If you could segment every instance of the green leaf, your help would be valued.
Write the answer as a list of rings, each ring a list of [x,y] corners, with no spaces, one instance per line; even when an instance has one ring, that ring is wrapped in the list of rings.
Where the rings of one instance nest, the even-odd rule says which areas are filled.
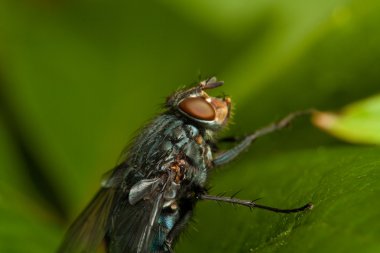
[[[227,192],[231,195],[237,191],[242,190],[237,196],[243,199],[255,199],[260,198],[259,203],[277,207],[288,208],[300,206],[310,201],[314,203],[314,209],[303,213],[293,214],[278,214],[256,209],[251,212],[248,208],[207,202],[200,203],[196,211],[196,223],[191,226],[189,234],[183,237],[177,251],[182,252],[255,252],[259,253],[270,252],[361,252],[374,253],[380,250],[378,239],[380,232],[379,219],[380,167],[379,148],[347,147],[318,149],[290,152],[274,157],[257,158],[254,151],[248,153],[243,160],[235,163],[212,176],[212,194]]]
[[[343,109],[340,113],[322,112],[316,113],[313,120],[314,124],[329,133],[337,137],[350,142],[368,144],[380,144],[380,95],[378,95],[352,104],[351,104],[343,108]]]

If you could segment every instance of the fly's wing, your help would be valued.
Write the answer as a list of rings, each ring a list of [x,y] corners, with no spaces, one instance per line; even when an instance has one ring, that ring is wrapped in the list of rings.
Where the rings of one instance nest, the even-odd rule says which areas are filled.
[[[156,188],[143,198],[134,204],[129,203],[128,201],[118,208],[117,213],[112,222],[112,226],[110,229],[110,238],[109,251],[113,253],[143,253],[154,252],[154,239],[158,225],[158,219],[164,203],[164,188],[157,186]]]
[[[58,253],[91,253],[96,252],[97,248],[104,238],[110,223],[111,215],[113,211],[114,203],[119,194],[117,194],[121,181],[121,173],[129,169],[124,167],[120,166],[113,170],[112,176],[110,177],[108,181],[113,183],[103,187],[102,187],[90,203],[69,228],[66,234],[63,242],[58,250]]]
[[[153,244],[153,240],[155,235],[153,229],[157,226],[157,222],[163,206],[163,194],[161,191],[156,197],[153,202],[150,203],[152,207],[149,217],[148,223],[145,227],[142,234],[141,235],[138,242],[137,253],[142,253],[147,252],[152,250]]]
[[[90,203],[70,227],[61,246],[58,251],[58,253],[91,253],[95,252],[105,235],[109,221],[113,201],[115,197],[115,189],[111,188],[107,189],[102,187]]]

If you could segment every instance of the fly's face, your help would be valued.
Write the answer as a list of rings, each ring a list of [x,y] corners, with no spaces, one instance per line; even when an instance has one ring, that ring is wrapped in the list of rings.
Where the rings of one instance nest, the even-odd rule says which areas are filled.
[[[201,82],[201,83],[195,87],[177,92],[167,99],[167,107],[168,107],[177,113],[186,117],[204,127],[213,130],[218,130],[224,126],[228,121],[230,115],[231,101],[229,97],[218,98],[209,96],[204,90],[216,88],[224,84],[222,82],[218,82],[215,77]]]

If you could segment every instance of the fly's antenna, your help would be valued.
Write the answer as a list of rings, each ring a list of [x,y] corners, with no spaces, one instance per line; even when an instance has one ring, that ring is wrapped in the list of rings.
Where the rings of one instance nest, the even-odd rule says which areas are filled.
[[[205,80],[201,82],[200,83],[199,87],[203,90],[209,89],[213,89],[223,85],[225,83],[222,81],[217,81],[217,79],[214,75],[214,77],[210,77],[210,78]]]

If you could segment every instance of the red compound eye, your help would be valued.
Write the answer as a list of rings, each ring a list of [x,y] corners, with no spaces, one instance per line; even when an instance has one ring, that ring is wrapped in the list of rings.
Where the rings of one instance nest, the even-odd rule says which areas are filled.
[[[179,105],[180,110],[181,110],[190,116],[196,119],[203,120],[211,121],[215,119],[216,114],[214,109],[204,98],[198,97],[191,97],[183,100]]]

